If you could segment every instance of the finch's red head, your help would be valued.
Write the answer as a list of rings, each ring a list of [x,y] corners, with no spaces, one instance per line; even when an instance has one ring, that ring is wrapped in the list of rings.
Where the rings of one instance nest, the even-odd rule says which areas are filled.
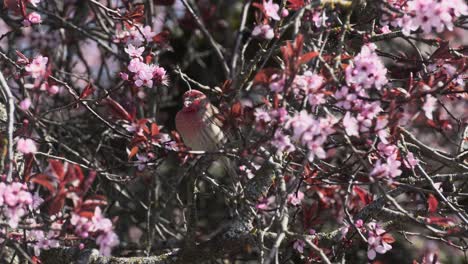
[[[208,99],[205,94],[197,90],[190,90],[186,92],[185,92],[183,96],[183,107],[182,111],[184,112],[188,112],[197,111],[206,106],[208,102]]]

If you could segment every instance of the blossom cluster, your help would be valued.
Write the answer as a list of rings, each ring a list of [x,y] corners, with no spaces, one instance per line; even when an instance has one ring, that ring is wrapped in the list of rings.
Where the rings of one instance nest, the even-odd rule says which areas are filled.
[[[75,234],[82,238],[88,238],[90,235],[90,233],[97,234],[96,243],[99,245],[101,254],[105,256],[110,256],[112,248],[119,244],[119,240],[117,235],[113,230],[112,224],[111,220],[103,216],[100,208],[97,206],[94,212],[94,216],[90,219],[86,217],[81,216],[77,214],[73,214],[71,220],[71,224],[75,226]]]
[[[38,229],[34,229],[27,232],[28,240],[30,240],[32,244],[34,251],[34,256],[39,256],[42,249],[43,250],[47,250],[53,248],[58,248],[60,245],[60,241],[57,239],[60,235],[60,231],[63,225],[56,221],[51,224],[51,229],[47,231],[42,230]],[[28,224],[35,225],[35,220],[31,219]]]
[[[144,44],[148,44],[153,42],[153,38],[157,34],[152,31],[150,26],[143,27],[139,25],[135,25],[127,31],[120,32],[115,41],[121,42],[126,44],[125,52],[128,54],[131,60],[127,67],[129,74],[123,72],[119,75],[125,80],[132,79],[135,86],[140,87],[145,86],[150,88],[153,87],[154,83],[159,84],[166,84],[166,70],[162,67],[147,62],[149,57],[146,58],[146,64],[142,56],[145,51],[145,46],[141,46]]]
[[[158,66],[153,64],[147,64],[142,61],[141,58],[133,58],[130,62],[128,66],[129,72],[133,73],[133,78],[135,86],[140,87],[145,86],[150,88],[153,87],[154,81],[159,84],[163,83],[165,79],[166,72],[164,68]]]
[[[324,144],[330,134],[334,132],[333,126],[337,122],[334,118],[330,116],[323,118],[316,118],[304,110],[303,110],[288,120],[285,126],[286,129],[291,129],[292,133],[292,139],[304,146],[308,149],[308,159],[312,162],[317,157],[323,160],[327,156],[324,148]]]
[[[274,0],[269,0],[267,1],[263,0],[262,4],[255,3],[254,5],[261,10],[264,17],[264,21],[255,26],[252,32],[252,36],[259,38],[268,39],[272,39],[275,35],[273,29],[268,22],[271,20],[278,21],[283,17],[288,17],[289,13],[287,9],[283,9],[280,17],[279,11],[281,7],[277,4],[272,1]]]
[[[384,254],[392,249],[392,246],[390,245],[394,240],[379,224],[373,221],[373,222],[368,223],[366,227],[367,231],[368,250],[367,253],[368,258],[371,260],[375,259],[377,254]]]
[[[410,35],[412,31],[416,31],[420,29],[426,34],[430,33],[434,30],[439,33],[445,29],[452,31],[454,27],[454,21],[461,16],[468,15],[468,7],[465,0],[411,0],[402,5],[402,3],[395,1],[392,3],[396,9],[403,10],[403,15],[392,14],[381,21],[382,25],[387,25],[389,21],[391,25],[402,29],[403,34]]]
[[[17,182],[9,183],[0,182],[0,205],[1,211],[3,215],[6,219],[8,224],[11,228],[16,228],[18,225],[22,217],[26,215],[29,209],[33,204],[33,196],[28,190],[26,184]]]
[[[40,15],[36,12],[32,12],[30,13],[25,15],[25,18],[22,23],[24,25],[22,26],[28,27],[34,24],[40,24],[42,21],[42,19]],[[36,6],[43,0],[28,0],[34,7],[38,7]]]
[[[376,48],[375,44],[370,44],[363,46],[361,52],[355,57],[353,61],[353,65],[346,68],[346,82],[350,85],[355,85],[358,92],[362,88],[366,89],[374,87],[379,90],[388,83],[386,76],[387,70],[375,52]]]
[[[128,45],[130,44],[138,47],[145,43],[150,43],[153,41],[153,37],[156,36],[156,33],[152,31],[151,27],[147,25],[148,26],[143,26],[139,24],[136,24],[131,27],[127,30],[117,31],[116,36],[114,41],[120,43],[124,43]]]

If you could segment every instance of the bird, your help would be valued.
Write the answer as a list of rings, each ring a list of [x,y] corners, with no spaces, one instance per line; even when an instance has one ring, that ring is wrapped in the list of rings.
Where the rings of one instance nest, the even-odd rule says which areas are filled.
[[[228,141],[228,135],[223,129],[223,122],[219,117],[220,113],[217,107],[211,104],[207,96],[202,91],[192,89],[184,93],[183,98],[183,107],[176,115],[175,122],[176,128],[182,139],[185,145],[196,151],[215,152],[221,150]],[[231,177],[235,177],[236,171],[231,161],[228,157],[224,156],[219,159],[226,173]]]

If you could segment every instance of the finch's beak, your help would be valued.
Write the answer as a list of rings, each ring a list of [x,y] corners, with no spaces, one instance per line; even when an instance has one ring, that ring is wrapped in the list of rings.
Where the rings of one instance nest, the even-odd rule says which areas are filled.
[[[184,100],[184,107],[189,107],[193,104],[193,100],[189,98],[188,98]]]

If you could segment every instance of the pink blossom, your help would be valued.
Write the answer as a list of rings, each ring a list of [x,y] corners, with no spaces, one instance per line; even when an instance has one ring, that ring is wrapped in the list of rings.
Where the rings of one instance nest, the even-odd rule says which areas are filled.
[[[18,182],[14,182],[9,184],[0,183],[0,206],[3,205],[3,213],[7,219],[8,225],[12,228],[16,228],[18,225],[22,217],[26,215],[28,207],[33,203],[33,199],[31,194],[28,190],[26,185]]]
[[[19,104],[20,108],[24,111],[26,111],[30,108],[31,104],[32,103],[30,98],[26,97],[28,98],[23,99]]]
[[[116,33],[116,41],[119,42],[124,42],[127,44],[131,44],[135,46],[141,46],[145,41],[147,42],[151,42],[153,41],[153,37],[156,36],[156,33],[152,31],[151,27],[149,26],[136,25],[132,27],[127,31],[121,31]]]
[[[335,120],[328,118],[315,119],[312,115],[309,114],[304,110],[298,114],[288,120],[285,127],[288,129],[291,128],[293,133],[292,138],[294,140],[301,143],[302,145],[306,146],[309,151],[308,156],[309,161],[313,161],[315,157],[322,158],[320,159],[326,158],[326,153],[323,146],[329,134],[334,133],[333,125],[335,124]]]
[[[153,84],[153,80],[156,80],[158,84],[164,84],[166,76],[165,78],[166,71],[162,67],[156,66],[152,64],[147,64],[143,62],[138,58],[133,58],[130,62],[128,66],[128,70],[134,74],[133,78],[134,80],[134,84],[138,87],[144,86],[152,88]]]
[[[406,6],[402,7],[400,3],[392,3],[394,7],[405,11],[404,16],[396,16],[396,18],[391,21],[392,26],[402,28],[402,33],[409,36],[413,30],[414,31],[421,29],[426,35],[434,30],[439,33],[446,29],[452,31],[454,27],[453,23],[456,18],[468,14],[468,8],[465,0],[411,0],[407,2]],[[384,25],[387,21],[382,21]]]
[[[134,58],[140,58],[142,54],[144,51],[144,47],[141,47],[137,48],[131,44],[128,44],[127,48],[124,49],[127,54],[131,57]]]
[[[262,24],[262,25],[256,25],[252,31],[252,36],[269,40],[269,39],[273,39],[274,35],[274,32],[270,25],[266,24]]]
[[[304,197],[304,193],[298,190],[299,191],[289,194],[288,195],[287,199],[288,203],[289,203],[295,206],[300,205]]]
[[[143,171],[145,168],[149,159],[147,154],[143,154],[137,153],[136,156],[138,163],[137,167],[139,171]]]
[[[381,159],[377,161],[373,169],[370,174],[372,177],[377,178],[386,178],[390,180],[400,175],[401,175],[402,171],[400,170],[401,162],[397,160],[397,158],[396,154],[394,154],[386,159],[384,164]]]
[[[387,252],[392,249],[392,246],[386,242],[385,243],[384,237],[386,233],[386,232],[380,225],[375,222],[371,222],[367,224],[368,234],[368,250],[367,255],[370,261],[376,258],[377,253],[381,254],[385,254]]]
[[[422,108],[424,112],[426,117],[431,120],[433,119],[433,113],[437,106],[437,98],[434,97],[430,95],[426,95],[425,100],[425,102]]]
[[[347,134],[350,136],[359,136],[359,125],[356,118],[352,117],[350,112],[346,112],[346,113],[343,119],[343,125]]]
[[[47,91],[50,93],[48,94],[54,95],[60,92],[60,87],[56,85],[49,85]]]
[[[303,254],[304,252],[305,242],[302,240],[296,240],[293,245],[293,248],[299,252],[299,253]]]
[[[344,86],[342,88],[335,93],[335,98],[339,101],[335,104],[338,106],[343,108],[347,110],[350,110],[352,107],[353,103],[355,103],[357,99],[357,95],[353,93],[350,93],[349,88],[350,87]]]
[[[387,70],[375,52],[376,47],[375,44],[369,44],[364,46],[359,54],[355,57],[353,61],[353,65],[348,66],[346,69],[346,80],[349,85],[354,84],[358,86],[367,89],[373,87],[379,90],[385,85],[388,81],[386,77]]]
[[[96,239],[96,244],[98,244],[100,253],[104,256],[110,256],[112,248],[118,245],[119,245],[119,239],[115,232],[106,232],[99,235]]]
[[[157,82],[155,83],[167,85],[166,74],[166,70],[162,67],[158,66],[155,66],[153,69],[153,79]]]
[[[263,108],[256,108],[254,114],[256,122],[268,123],[273,120],[272,119],[269,112],[267,111]]]
[[[33,78],[42,78],[46,74],[48,58],[40,55],[36,57],[35,57],[31,63],[25,66],[25,70],[29,73],[30,73]]]
[[[25,154],[33,154],[37,152],[37,148],[35,143],[32,139],[26,138],[20,138],[17,143],[17,150],[22,153]]]
[[[93,229],[97,231],[110,232],[112,229],[112,223],[109,219],[104,217],[100,208],[98,207],[96,207],[94,213],[94,214],[91,220],[93,225]]]
[[[37,6],[42,0],[29,0],[29,1],[33,6]]]
[[[276,148],[278,152],[285,152],[287,153],[295,151],[295,146],[293,145],[289,136],[284,134],[279,130],[277,130],[274,135],[274,137],[271,142],[272,145]]]
[[[377,146],[377,150],[378,150],[380,155],[384,156],[389,157],[397,153],[398,147],[392,144],[386,144],[382,142],[380,142]]]
[[[268,0],[270,1],[263,1],[263,6],[264,12],[266,16],[273,19],[274,20],[280,20],[280,16],[278,14],[279,9],[279,5],[274,3],[273,4],[273,0]]]
[[[328,18],[325,12],[317,11],[316,11],[313,13],[312,20],[317,28],[320,28],[325,25],[325,23]]]
[[[33,245],[34,251],[35,256],[39,256],[42,249],[47,250],[51,248],[58,248],[60,245],[59,241],[56,239],[57,235],[54,231],[49,231],[46,236],[45,231],[39,230],[33,230],[29,232],[28,233],[29,240],[30,239],[34,241]]]
[[[419,163],[419,160],[415,158],[414,154],[412,152],[408,152],[406,157],[407,158],[403,160],[403,165],[404,163],[405,167],[412,169]]]
[[[33,24],[38,24],[42,22],[41,16],[37,13],[36,12],[32,12],[26,16],[28,17],[23,21],[23,25],[26,27],[31,26]]]
[[[355,226],[358,228],[364,227],[363,226],[364,223],[362,219],[357,219],[355,222]]]
[[[72,216],[70,220],[70,223],[75,227],[74,232],[77,235],[82,238],[87,238],[89,237],[89,233],[91,232],[93,227],[91,222],[88,218],[80,216],[77,214],[72,214]]]

